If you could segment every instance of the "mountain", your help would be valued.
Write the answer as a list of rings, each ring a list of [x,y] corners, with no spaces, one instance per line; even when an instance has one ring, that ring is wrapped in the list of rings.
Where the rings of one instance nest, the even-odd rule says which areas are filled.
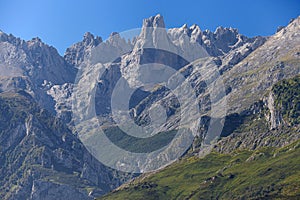
[[[27,93],[20,91],[16,93],[5,92],[0,94],[1,110],[0,118],[1,126],[0,139],[1,147],[1,182],[0,195],[1,199],[87,199],[92,199],[93,195],[102,195],[121,184],[122,174],[109,169],[97,161],[85,148],[80,141],[65,124],[55,117],[45,109],[39,107],[33,98]]]
[[[157,172],[149,173],[138,178],[114,191],[102,199],[146,199],[168,199],[179,198],[196,199],[219,198],[223,199],[274,198],[299,198],[298,167],[299,161],[293,158],[299,154],[298,148],[299,138],[299,126],[298,122],[299,114],[299,76],[293,79],[299,72],[299,31],[300,19],[299,17],[273,36],[267,38],[266,42],[240,60],[230,66],[226,60],[240,51],[238,50],[226,54],[217,58],[218,69],[221,75],[217,78],[224,82],[226,95],[220,97],[217,101],[222,103],[222,99],[226,98],[228,109],[224,117],[224,128],[214,146],[204,147],[207,141],[212,142],[207,134],[210,122],[217,119],[209,116],[209,109],[212,104],[204,99],[209,95],[205,84],[201,84],[206,77],[200,76],[201,67],[186,65],[179,70],[186,75],[188,80],[193,82],[199,92],[198,98],[203,108],[203,130],[195,139],[192,147],[183,159]],[[150,101],[143,101],[135,108],[150,108],[149,103],[158,102],[162,103],[171,97],[163,93],[160,87],[147,97]],[[174,118],[170,118],[166,123],[166,131],[178,128],[176,113]],[[139,118],[143,120],[148,118],[141,110]],[[277,157],[277,152],[287,152]],[[189,121],[189,126],[193,128],[193,121]],[[214,116],[221,118],[220,112]],[[155,98],[155,96],[159,94],[161,98]],[[232,188],[237,188],[231,192]],[[194,120],[198,119],[197,115]]]
[[[78,111],[77,120],[86,120],[82,134],[92,152],[103,151],[97,148],[104,145],[92,142],[100,139],[94,129],[100,120],[100,126],[117,146],[132,149],[140,146],[144,148],[134,150],[138,152],[147,152],[147,148],[153,148],[153,146],[144,145],[146,141],[127,136],[123,133],[132,129],[133,124],[127,125],[133,118],[135,123],[149,127],[152,132],[158,132],[162,134],[150,143],[161,142],[165,144],[171,139],[164,136],[175,130],[182,130],[193,133],[192,137],[177,138],[177,148],[165,148],[154,153],[149,157],[136,157],[136,155],[124,155],[114,161],[116,165],[111,166],[120,169],[130,163],[126,168],[135,168],[136,172],[141,172],[155,169],[164,163],[168,163],[177,159],[178,154],[185,152],[189,146],[184,146],[195,136],[200,137],[204,143],[208,144],[217,137],[230,135],[235,128],[231,121],[243,117],[256,102],[279,80],[292,77],[299,74],[298,60],[299,28],[299,17],[276,34],[267,38],[257,37],[249,39],[239,34],[233,29],[218,28],[211,40],[221,53],[214,53],[205,50],[210,49],[201,37],[194,36],[204,34],[195,25],[190,28],[184,27],[167,31],[164,27],[164,22],[161,14],[144,20],[140,34],[128,43],[114,42],[120,40],[119,34],[113,34],[106,43],[98,45],[90,55],[88,61],[82,69],[81,74],[83,78],[79,83],[80,87],[76,95],[79,100],[75,106]],[[180,72],[188,82],[192,83],[192,93],[180,96],[181,100],[184,104],[179,104],[174,92],[159,84],[165,80],[169,84],[177,84],[178,74],[173,74],[172,69],[168,71],[164,66],[171,66],[175,70]],[[157,105],[162,105],[167,112],[166,121],[157,126],[151,126],[150,114],[152,109],[158,109]],[[128,114],[126,104],[122,107],[127,95],[135,90],[141,100],[131,99],[132,104]],[[120,114],[118,123],[123,129],[118,131],[113,112]],[[123,44],[118,52],[111,44]],[[98,74],[103,68],[104,72],[98,79],[93,74]],[[142,130],[138,128],[131,134],[141,134]],[[91,91],[95,91],[95,103],[91,97]],[[155,62],[148,71],[144,66]],[[116,99],[117,109],[110,104]],[[216,38],[223,38],[223,44],[217,42]],[[199,122],[203,128],[197,131]],[[105,63],[105,70],[99,63]],[[124,81],[123,85],[118,85],[120,80]],[[181,120],[184,113],[185,120]],[[200,113],[195,113],[198,108]],[[170,85],[176,89],[176,85]],[[99,157],[104,155],[93,155]],[[95,111],[96,116],[92,116]],[[227,44],[228,48],[224,48]]]
[[[28,41],[0,32],[0,162],[0,199],[90,199],[104,195],[142,172],[153,171],[129,182],[104,198],[173,198],[250,198],[276,197],[299,198],[298,166],[299,142],[299,85],[300,17],[295,19],[272,36],[249,38],[239,33],[237,29],[218,27],[214,32],[203,30],[197,25],[166,29],[163,16],[157,15],[144,20],[139,33],[134,29],[128,39],[123,33],[112,33],[106,41],[87,32],[81,41],[68,48],[62,58],[54,48],[44,44],[38,37]],[[99,137],[99,129],[112,141],[106,144]],[[115,146],[126,150],[126,154],[117,154],[113,151]],[[164,169],[155,171],[174,161],[174,163]],[[179,130],[184,137],[176,137]],[[227,188],[231,194],[220,188]],[[184,80],[191,84],[185,86]],[[136,152],[143,155],[136,157]],[[138,127],[134,132],[132,127]]]
[[[74,82],[77,71],[74,66],[70,65],[60,56],[55,48],[45,44],[38,38],[34,38],[28,42],[7,34],[0,31],[0,67],[1,71],[0,80],[0,91],[9,91],[21,89],[29,93],[44,107],[54,112],[54,102],[51,97],[47,93],[48,88],[54,85]]]
[[[175,163],[161,170],[143,175],[123,185],[109,194],[99,199],[299,199],[300,195],[300,187],[299,183],[300,173],[299,161],[300,149],[300,114],[299,110],[300,100],[300,77],[299,75],[294,78],[281,81],[275,84],[272,88],[270,92],[271,97],[267,97],[268,100],[273,99],[267,103],[256,104],[256,113],[252,113],[242,120],[238,127],[230,136],[222,138],[214,146],[212,152],[204,156],[199,155],[195,150]],[[280,126],[273,128],[272,126],[273,120],[271,120],[273,111],[278,113]]]
[[[94,195],[98,196],[106,193],[119,185],[132,176],[120,173],[108,168],[95,159],[86,149],[70,126],[64,122],[71,120],[71,111],[60,111],[67,103],[65,98],[70,97],[71,89],[76,77],[77,68],[59,55],[56,49],[45,44],[38,38],[26,41],[1,32],[0,37],[0,95],[1,103],[0,122],[1,126],[0,137],[1,178],[0,199],[7,199],[93,199]],[[53,98],[54,94],[60,98]]]

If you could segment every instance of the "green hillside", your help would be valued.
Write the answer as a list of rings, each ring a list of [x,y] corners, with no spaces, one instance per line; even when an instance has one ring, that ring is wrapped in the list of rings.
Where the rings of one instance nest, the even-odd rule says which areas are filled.
[[[300,199],[300,140],[288,146],[280,149],[270,148],[262,149],[258,151],[248,151],[234,152],[228,155],[215,153],[212,153],[203,158],[197,158],[193,157],[184,159],[166,168],[159,172],[144,178],[140,178],[124,186],[120,190],[116,191],[100,199],[142,199],[238,199],[255,199],[268,198],[287,199]]]

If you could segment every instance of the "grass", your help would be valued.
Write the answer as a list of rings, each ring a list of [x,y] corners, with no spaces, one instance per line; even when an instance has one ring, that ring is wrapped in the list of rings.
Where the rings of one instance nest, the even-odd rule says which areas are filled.
[[[109,139],[115,144],[121,148],[131,152],[142,153],[151,152],[159,149],[164,147],[170,143],[171,141],[175,136],[177,134],[178,130],[174,130],[165,132],[161,132],[155,135],[148,138],[139,138],[131,136],[130,136],[125,133],[119,128],[115,126],[105,127],[104,132]]]
[[[300,140],[288,146],[280,149],[269,148],[265,148],[255,151],[236,151],[230,154],[224,154],[212,153],[203,158],[192,157],[184,159],[156,173],[143,177],[139,178],[117,190],[99,199],[112,199],[116,200],[121,199],[219,199],[261,199],[265,198],[290,199],[295,199],[300,198]]]

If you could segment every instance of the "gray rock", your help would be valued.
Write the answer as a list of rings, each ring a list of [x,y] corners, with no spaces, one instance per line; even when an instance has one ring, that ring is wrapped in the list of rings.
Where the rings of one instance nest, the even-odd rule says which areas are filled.
[[[0,168],[0,191],[7,191],[4,193],[0,193],[0,199],[90,199],[88,188],[94,189],[98,194],[102,191],[101,195],[120,185],[125,180],[128,178],[109,169],[95,159],[86,149],[78,138],[70,131],[66,125],[45,110],[41,110],[34,101],[34,99],[15,93],[2,93],[0,97],[1,108],[8,108],[5,110],[1,110],[0,119],[1,124],[0,145],[0,158],[2,161]],[[12,102],[14,102],[15,107],[11,108],[7,105]]]
[[[83,37],[83,41],[77,43],[68,48],[67,49],[64,55],[64,58],[68,64],[75,66],[80,66],[80,65],[84,60],[86,56],[90,53],[91,49],[97,46],[101,43],[102,43],[102,38],[98,36],[94,37],[94,35],[89,32],[86,32]]]
[[[94,199],[93,197],[89,197],[86,193],[85,191],[78,191],[77,189],[70,187],[72,186],[66,185],[58,184],[50,182],[38,180],[35,180],[32,187],[30,199],[35,200],[41,200],[39,199],[47,200],[51,200],[55,199],[60,200],[72,200],[76,199],[85,200],[90,200]]]
[[[272,92],[271,91],[269,95],[266,99],[265,97],[265,103],[269,111],[267,114],[266,118],[267,120],[270,124],[270,129],[274,129],[278,128],[278,127],[283,125],[284,123],[280,110],[276,109],[275,107],[275,103],[274,96]]]
[[[17,38],[12,35],[8,35],[2,32],[0,34],[0,68],[1,72],[0,85],[0,90],[5,91],[24,90],[33,96],[40,105],[54,112],[53,106],[54,102],[48,94],[43,84],[46,82],[52,84],[61,84],[74,82],[76,73],[77,72],[75,68],[67,63],[58,53],[56,49],[43,43],[39,38],[33,38],[32,40],[26,41]]]

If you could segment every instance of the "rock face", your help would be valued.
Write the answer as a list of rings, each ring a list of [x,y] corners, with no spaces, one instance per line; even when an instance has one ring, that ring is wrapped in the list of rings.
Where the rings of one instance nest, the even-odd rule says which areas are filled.
[[[274,85],[268,95],[259,102],[249,108],[244,116],[240,116],[241,121],[240,122],[231,135],[219,141],[215,146],[215,150],[224,153],[229,153],[237,149],[241,150],[245,149],[256,150],[263,147],[283,147],[291,143],[300,139],[299,130],[300,132],[299,119],[299,110],[296,106],[300,101],[299,95],[300,91],[299,90],[300,76],[298,75],[293,78],[280,81]]]
[[[32,190],[30,198],[33,200],[38,200],[42,199],[49,200],[55,199],[62,200],[72,200],[74,199],[91,200],[95,198],[86,196],[86,192],[85,191],[81,191],[81,192],[67,185],[61,185],[47,181],[34,181],[33,183]]]
[[[274,129],[279,127],[279,126],[283,125],[283,120],[282,115],[280,111],[281,110],[276,109],[274,97],[273,93],[270,93],[268,97],[267,99],[266,97],[266,104],[268,108],[269,112],[269,116],[267,116],[267,121],[271,122],[270,123],[270,129]]]
[[[55,102],[54,109],[55,107],[56,115],[57,117],[66,122],[70,122],[72,117],[71,109],[72,105],[72,98],[73,84],[71,83],[65,83],[61,85],[54,85],[47,90],[47,94],[51,96]]]
[[[41,105],[49,110],[54,111],[53,107],[54,103],[51,97],[46,92],[50,86],[57,84],[71,83],[75,81],[76,70],[73,66],[68,64],[58,53],[56,49],[45,44],[38,38],[34,38],[29,41],[25,41],[10,35],[0,32],[0,67],[1,71],[0,80],[0,91],[8,91],[21,89],[31,94]]]
[[[1,145],[1,165],[0,169],[1,173],[0,180],[1,185],[0,190],[5,192],[0,194],[1,199],[93,199],[88,194],[92,192],[99,195],[104,194],[122,183],[121,179],[122,175],[117,179],[118,175],[97,161],[85,148],[77,137],[59,120],[55,118],[47,111],[39,108],[31,97],[27,94],[23,92],[21,93],[4,93],[0,95],[1,109],[0,121],[2,125],[0,137]]]
[[[44,81],[45,80],[54,84],[62,84],[68,82],[73,82],[77,71],[73,69],[71,65],[67,65],[65,61],[58,53],[56,49],[45,44],[38,38],[34,38],[27,42],[11,35],[8,35],[2,32],[0,34],[0,43],[1,55],[0,59],[1,67],[1,76],[8,76],[12,77],[17,75],[20,76],[28,76],[37,86],[41,86]]]
[[[75,44],[68,48],[67,49],[65,53],[64,58],[68,64],[75,66],[80,66],[86,56],[88,56],[92,48],[96,47],[97,46],[102,42],[102,38],[97,36],[95,37],[90,33],[88,32],[84,34],[84,36],[83,41],[80,42]]]

